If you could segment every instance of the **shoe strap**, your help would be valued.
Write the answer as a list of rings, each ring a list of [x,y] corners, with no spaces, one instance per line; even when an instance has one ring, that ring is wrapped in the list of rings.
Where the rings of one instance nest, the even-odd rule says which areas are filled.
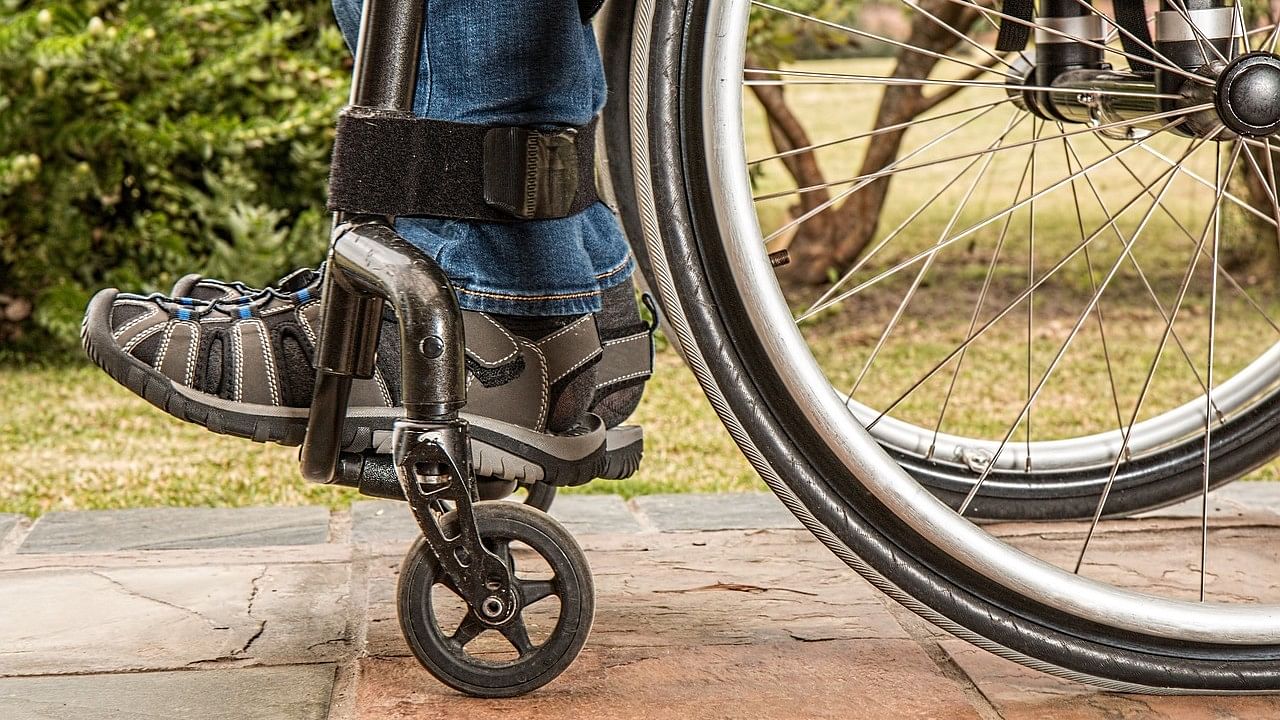
[[[535,345],[545,358],[549,385],[553,385],[578,370],[598,359],[602,353],[602,348],[593,314],[583,316],[537,341]]]

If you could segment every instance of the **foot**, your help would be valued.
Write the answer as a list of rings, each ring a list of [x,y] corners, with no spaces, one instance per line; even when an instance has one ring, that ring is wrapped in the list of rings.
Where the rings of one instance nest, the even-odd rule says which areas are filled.
[[[601,418],[609,430],[619,426],[633,413],[639,402],[644,385],[652,374],[652,327],[640,318],[629,282],[604,291],[603,311],[596,317],[597,330],[602,344],[602,358],[596,369],[596,387],[589,410]],[[190,298],[198,301],[241,303],[260,294],[264,291],[241,283],[207,278],[198,274],[190,274],[178,279],[170,293],[173,298]],[[270,288],[284,294],[292,294],[307,288],[318,288],[324,267],[323,263],[318,269],[306,268],[295,270],[274,283]],[[625,446],[622,433],[615,433],[611,443]]]
[[[90,303],[82,330],[83,342],[91,358],[117,381],[170,414],[221,433],[291,445],[302,443],[314,378],[312,363],[319,319],[320,274],[310,273],[290,290],[271,289],[221,302],[123,294],[113,289],[101,291]],[[595,383],[595,370],[603,353],[592,316],[567,319],[554,331],[538,337],[522,337],[506,330],[495,318],[482,313],[464,312],[468,382],[467,413],[473,436],[473,462],[476,474],[523,482],[544,481],[554,484],[575,484],[609,473],[603,466],[605,431],[601,419],[587,412]],[[392,426],[399,416],[399,333],[383,326],[375,376],[354,382],[343,449],[353,452],[388,451]]]

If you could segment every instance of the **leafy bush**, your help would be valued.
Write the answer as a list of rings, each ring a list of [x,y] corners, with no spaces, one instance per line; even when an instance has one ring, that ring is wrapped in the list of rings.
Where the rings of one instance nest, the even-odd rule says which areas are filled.
[[[0,0],[0,199],[0,294],[34,300],[34,336],[64,347],[74,342],[85,303],[93,291],[107,285],[141,292],[167,289],[177,274],[199,270],[261,283],[297,264],[318,261],[328,236],[323,202],[334,118],[347,93],[349,62],[327,0],[218,0],[192,5],[164,0]]]

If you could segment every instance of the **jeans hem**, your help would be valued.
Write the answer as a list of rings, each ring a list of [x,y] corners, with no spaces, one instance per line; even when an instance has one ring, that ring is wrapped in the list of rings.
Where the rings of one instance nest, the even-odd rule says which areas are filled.
[[[533,295],[465,287],[454,285],[460,307],[467,310],[508,315],[531,316],[560,316],[596,313],[601,310],[601,298],[603,291],[630,280],[635,264],[628,258],[622,265],[598,276],[598,287],[593,290]]]

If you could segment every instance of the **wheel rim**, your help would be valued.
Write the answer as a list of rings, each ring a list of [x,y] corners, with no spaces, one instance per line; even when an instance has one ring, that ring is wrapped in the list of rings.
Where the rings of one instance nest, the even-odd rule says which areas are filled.
[[[1273,644],[1280,639],[1275,607],[1263,605],[1242,606],[1216,602],[1194,602],[1158,597],[1107,585],[1039,560],[987,534],[927,493],[886,454],[831,385],[794,322],[792,309],[778,287],[757,218],[747,161],[739,145],[713,142],[706,148],[711,201],[740,293],[751,299],[746,308],[771,364],[813,428],[824,434],[828,445],[854,476],[912,529],[966,566],[1014,592],[1097,624],[1169,639],[1240,644]],[[703,133],[707,138],[742,138],[745,134],[741,109],[749,3],[731,0],[711,0],[708,27],[708,50],[703,61]],[[1238,406],[1244,409],[1257,400],[1257,390],[1274,385],[1273,369],[1259,366],[1276,352],[1275,347],[1234,377],[1241,378],[1232,391],[1246,397]],[[1215,401],[1226,398],[1219,385],[1210,383]],[[1205,401],[1202,397],[1199,418],[1203,424]]]

